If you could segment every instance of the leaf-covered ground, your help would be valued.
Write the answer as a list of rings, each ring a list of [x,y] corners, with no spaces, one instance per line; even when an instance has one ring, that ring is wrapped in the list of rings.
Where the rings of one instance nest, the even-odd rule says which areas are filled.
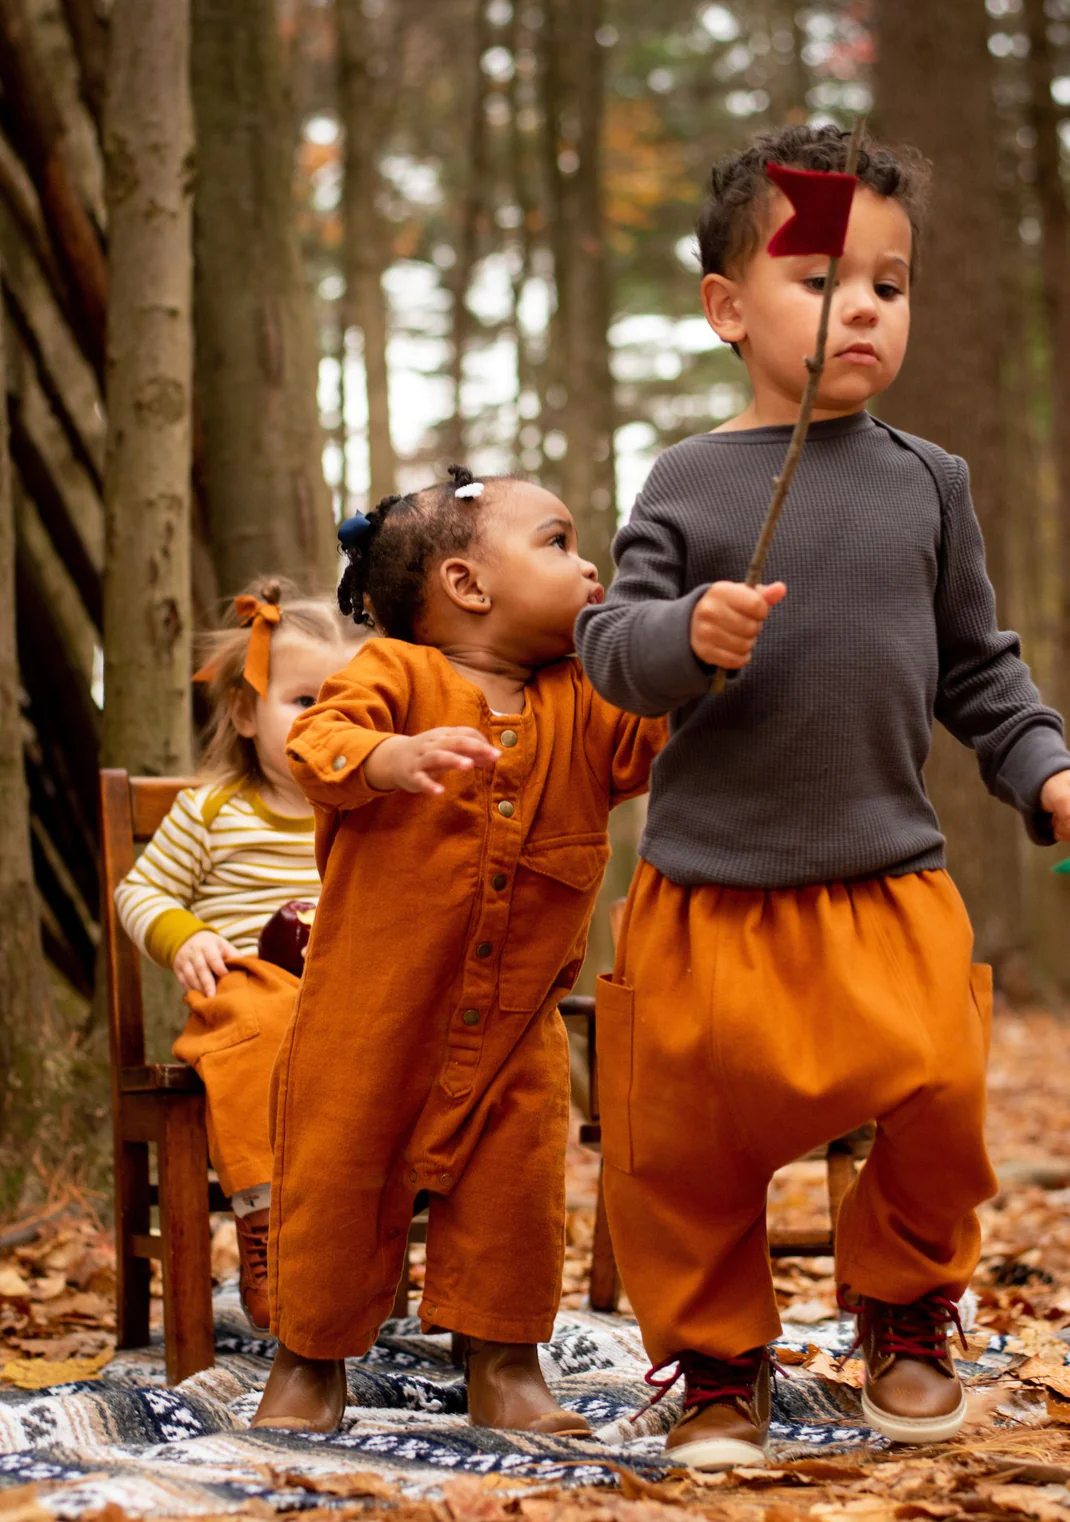
[[[1011,1335],[1012,1368],[970,1391],[971,1416],[959,1442],[939,1448],[803,1460],[775,1469],[705,1477],[685,1472],[655,1486],[622,1472],[619,1491],[555,1491],[496,1478],[448,1481],[440,1501],[415,1503],[365,1474],[319,1477],[273,1476],[274,1482],[294,1489],[294,1507],[307,1519],[349,1517],[380,1509],[405,1522],[674,1522],[685,1511],[726,1522],[845,1522],[887,1518],[1034,1518],[1070,1522],[1070,1371],[1064,1363],[1070,1341],[1070,1023],[1039,1011],[1002,1012],[995,1025],[990,1082],[990,1150],[1004,1188],[982,1211],[986,1246],[974,1287],[978,1302],[974,1346],[994,1331]],[[59,1197],[38,1218],[0,1230],[0,1378],[33,1388],[92,1375],[107,1360],[113,1341],[114,1258],[109,1237],[83,1199]],[[565,1304],[583,1304],[598,1162],[575,1145],[570,1152],[568,1253]],[[793,1320],[816,1324],[834,1314],[834,1283],[829,1260],[784,1260],[775,1269],[781,1305]],[[802,1225],[822,1216],[822,1168],[807,1163],[788,1170],[774,1182],[770,1207],[782,1224]],[[0,1493],[0,1522],[46,1522],[51,1516],[32,1487]],[[223,1277],[236,1267],[232,1223],[220,1221],[214,1240],[215,1269]],[[818,1354],[806,1361],[811,1371],[847,1384],[858,1383],[857,1363],[838,1370]],[[122,1522],[112,1506],[99,1522]]]

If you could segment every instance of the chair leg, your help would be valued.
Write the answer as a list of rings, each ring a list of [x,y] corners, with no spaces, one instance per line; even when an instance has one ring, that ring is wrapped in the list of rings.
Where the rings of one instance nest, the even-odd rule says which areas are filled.
[[[408,1316],[409,1307],[411,1243],[407,1241],[401,1276],[398,1283],[391,1315],[395,1318]]]
[[[857,1169],[855,1159],[850,1152],[836,1150],[830,1147],[827,1158],[827,1182],[830,1229],[834,1244],[840,1208],[847,1192],[854,1180]]]
[[[162,1259],[167,1376],[172,1385],[214,1364],[214,1327],[212,1301],[205,1112],[204,1096],[175,1098],[165,1104],[158,1141],[159,1204]]]
[[[116,1307],[116,1344],[118,1348],[145,1347],[150,1341],[150,1300],[151,1266],[148,1259],[137,1257],[132,1253],[132,1238],[139,1234],[147,1234],[150,1228],[149,1171],[148,1144],[143,1142],[124,1142],[117,1136],[115,1151],[115,1223],[117,1282]]]
[[[600,1167],[592,1252],[590,1283],[590,1303],[593,1310],[607,1312],[616,1312],[619,1306],[621,1287],[612,1241],[610,1235],[604,1195],[604,1163]]]

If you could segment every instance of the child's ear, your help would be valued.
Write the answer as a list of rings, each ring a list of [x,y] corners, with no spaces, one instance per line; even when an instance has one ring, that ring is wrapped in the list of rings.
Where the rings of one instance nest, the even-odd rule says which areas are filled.
[[[491,601],[481,581],[478,569],[470,563],[460,558],[452,558],[444,561],[439,568],[439,580],[445,595],[455,606],[468,613],[485,614],[491,611]]]
[[[709,325],[726,344],[738,344],[746,338],[746,328],[741,315],[738,283],[721,274],[707,274],[702,281],[701,288],[704,311]]]
[[[238,734],[244,738],[254,739],[256,734],[256,714],[255,710],[256,696],[252,689],[243,681],[239,688],[228,690],[226,700],[231,720]]]

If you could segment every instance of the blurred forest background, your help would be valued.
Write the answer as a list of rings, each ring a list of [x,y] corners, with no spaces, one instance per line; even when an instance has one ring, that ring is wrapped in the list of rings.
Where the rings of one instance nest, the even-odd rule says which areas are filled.
[[[7,405],[0,441],[0,1210],[55,1167],[98,1178],[107,1138],[106,1042],[98,958],[97,766],[186,775],[195,761],[190,639],[252,575],[282,571],[318,586],[335,578],[334,520],[394,489],[424,484],[457,458],[482,471],[524,470],[560,492],[578,517],[584,547],[608,573],[610,537],[660,449],[728,417],[745,403],[745,373],[702,320],[691,229],[712,160],[769,126],[868,115],[873,133],[921,146],[937,170],[932,225],[916,295],[912,357],[880,413],[967,456],[1004,622],[1017,625],[1046,698],[1070,708],[1070,0],[854,0],[816,5],[777,0],[59,0],[0,0],[0,365]],[[1010,811],[986,799],[971,755],[939,743],[930,777],[980,942],[1009,998],[1059,1003],[1070,990],[1070,898]],[[625,889],[638,820],[619,819],[609,895]],[[171,990],[157,997],[157,1043],[180,1027]],[[610,955],[600,927],[590,961]]]

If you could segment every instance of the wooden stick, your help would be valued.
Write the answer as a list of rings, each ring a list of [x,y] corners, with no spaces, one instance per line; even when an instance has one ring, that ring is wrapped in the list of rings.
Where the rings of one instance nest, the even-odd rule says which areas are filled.
[[[808,433],[819,384],[824,368],[829,318],[840,258],[835,257],[830,260],[821,307],[814,354],[804,360],[808,375],[799,411],[781,473],[774,480],[774,490],[745,580],[745,585],[755,587],[758,583]],[[855,174],[866,119],[860,115],[855,120],[849,144],[845,169],[846,174]],[[712,693],[719,694],[724,690],[728,677],[728,671],[719,667],[712,683]]]

